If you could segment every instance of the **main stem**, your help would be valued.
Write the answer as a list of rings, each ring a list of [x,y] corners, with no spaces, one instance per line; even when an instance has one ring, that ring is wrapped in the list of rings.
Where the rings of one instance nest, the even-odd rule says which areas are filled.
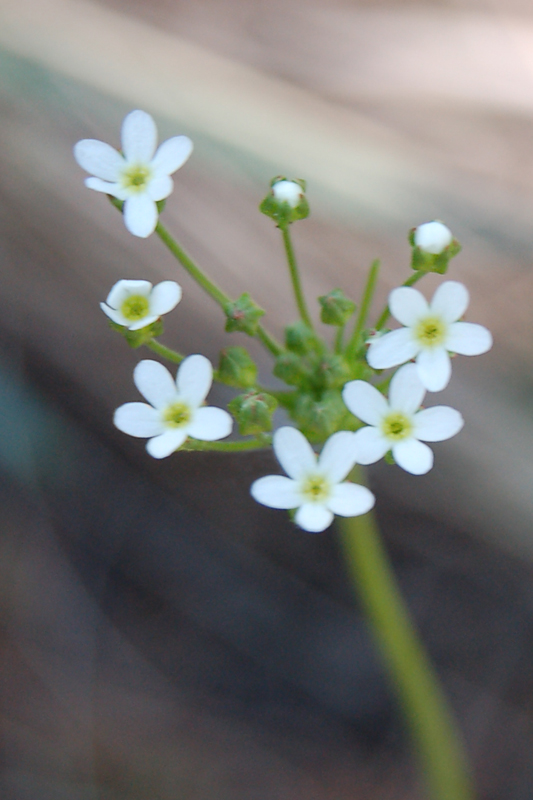
[[[301,283],[299,272],[289,231],[289,226],[286,224],[279,227],[282,233],[285,250],[293,289],[297,305],[301,319],[313,330],[314,328],[311,318],[308,311]]]
[[[434,800],[474,800],[475,794],[462,745],[461,736],[437,677],[421,642],[399,589],[372,513],[359,517],[340,519],[341,540],[349,573],[366,613],[375,642],[382,655],[385,668],[401,707],[425,776],[429,796]]]

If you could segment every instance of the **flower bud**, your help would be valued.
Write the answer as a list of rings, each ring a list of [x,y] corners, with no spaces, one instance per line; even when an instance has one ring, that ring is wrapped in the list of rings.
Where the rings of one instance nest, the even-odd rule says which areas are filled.
[[[245,348],[238,346],[233,346],[223,349],[220,353],[220,357],[218,371],[218,380],[228,385],[240,388],[248,388],[255,385],[257,378],[257,366],[251,358]]]
[[[277,406],[277,400],[270,394],[263,392],[259,393],[254,391],[237,396],[227,406],[237,421],[241,435],[255,435],[272,430],[272,416]]]
[[[305,195],[306,183],[300,179],[289,181],[283,176],[278,176],[271,181],[271,190],[259,206],[260,211],[275,220],[280,228],[292,222],[307,217],[309,213],[309,206]]]
[[[302,358],[296,354],[291,352],[286,352],[278,356],[273,368],[273,374],[289,385],[300,386],[300,387],[309,385],[311,374],[309,367],[305,364]]]
[[[316,336],[309,326],[301,320],[285,328],[285,341],[288,349],[300,355],[304,355],[312,351],[316,350],[318,344]]]
[[[318,298],[321,305],[321,321],[325,324],[342,327],[354,312],[356,307],[355,303],[348,298],[340,288],[337,288],[325,295]]]
[[[449,229],[441,222],[436,220],[421,225],[411,230],[409,236],[409,240],[413,249],[412,256],[412,268],[417,271],[434,272],[441,274],[445,274],[448,268],[449,261],[460,252],[461,247],[458,241],[454,239]]]
[[[224,312],[227,318],[225,328],[227,332],[241,331],[253,337],[256,334],[259,323],[259,319],[264,315],[265,311],[253,301],[249,293],[245,292],[235,301],[227,304],[224,308]]]
[[[314,395],[305,393],[298,395],[293,412],[290,414],[307,437],[316,441],[322,441],[338,430],[349,430],[348,417],[354,419],[347,409],[338,391],[332,390],[323,393],[321,399],[317,400]]]

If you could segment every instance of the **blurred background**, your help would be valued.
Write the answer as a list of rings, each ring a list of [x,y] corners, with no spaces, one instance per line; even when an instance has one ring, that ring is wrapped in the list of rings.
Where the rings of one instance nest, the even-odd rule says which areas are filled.
[[[119,278],[178,279],[185,298],[166,321],[163,341],[186,353],[202,352],[215,361],[223,344],[244,344],[255,355],[267,383],[269,361],[250,340],[223,333],[223,316],[178,267],[156,237],[134,239],[103,196],[86,190],[71,148],[81,138],[98,138],[119,147],[120,124],[127,111],[139,107],[155,115],[161,139],[184,132],[195,141],[195,154],[179,172],[162,220],[231,297],[249,289],[267,311],[266,324],[277,334],[296,316],[277,230],[257,209],[274,174],[307,178],[312,215],[292,230],[309,300],[338,286],[357,298],[371,259],[380,257],[383,265],[374,313],[409,272],[408,229],[433,218],[444,220],[464,246],[449,273],[472,291],[468,318],[493,330],[495,348],[482,358],[455,360],[453,378],[440,401],[462,410],[467,425],[456,439],[436,445],[435,469],[420,479],[381,463],[368,470],[380,521],[399,580],[460,721],[483,800],[530,800],[533,786],[533,377],[533,10],[527,0],[290,0],[99,0],[0,0],[0,276],[1,718],[4,752],[0,782],[2,800],[421,800],[424,796],[406,736],[345,573],[335,529],[316,537],[295,529],[281,513],[255,505],[247,493],[251,480],[277,469],[271,455],[177,454],[159,463],[147,457],[143,444],[112,428],[113,408],[136,397],[131,369],[148,351],[133,352],[110,330],[98,305]],[[225,404],[233,393],[214,388],[211,402]],[[429,297],[441,279],[430,275],[421,287]]]

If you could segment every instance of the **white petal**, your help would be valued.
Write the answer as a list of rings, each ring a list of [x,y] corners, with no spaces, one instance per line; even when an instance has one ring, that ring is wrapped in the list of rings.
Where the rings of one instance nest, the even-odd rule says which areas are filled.
[[[304,435],[298,429],[288,426],[279,429],[274,433],[273,440],[273,448],[278,461],[289,477],[298,480],[307,473],[316,469],[316,456],[311,446]]]
[[[354,443],[356,451],[357,462],[364,465],[374,463],[383,457],[387,451],[391,449],[391,445],[378,429],[374,427],[365,427],[354,433]]]
[[[422,350],[416,358],[416,362],[420,379],[427,390],[433,392],[440,391],[448,385],[451,375],[451,365],[449,356],[443,346],[439,348],[427,348]]]
[[[223,409],[215,407],[201,407],[196,410],[193,420],[187,429],[188,435],[194,438],[205,441],[215,441],[226,437],[232,432],[233,423],[231,415]]]
[[[167,430],[162,434],[151,439],[147,442],[146,449],[151,456],[158,459],[166,457],[179,448],[183,443],[187,437],[187,431],[183,429],[176,429],[172,430]]]
[[[360,515],[365,513],[373,507],[375,503],[375,496],[365,487],[353,483],[345,482],[334,487],[332,494],[327,503],[328,508],[335,514],[346,517]]]
[[[96,177],[90,177],[85,179],[85,186],[93,190],[117,197],[121,194],[119,185],[116,183],[106,181]]]
[[[150,297],[150,311],[157,316],[168,313],[180,302],[182,295],[182,289],[175,281],[163,281],[154,287]]]
[[[457,322],[450,325],[446,344],[446,348],[451,352],[469,356],[482,354],[488,351],[492,346],[493,341],[490,331],[483,326],[477,324],[464,322]]]
[[[297,482],[284,476],[277,476],[272,475],[261,478],[255,481],[250,488],[251,496],[258,502],[269,507],[280,509],[290,509],[297,508],[301,502],[301,498],[297,488]]]
[[[147,164],[151,161],[157,144],[157,131],[155,123],[152,117],[144,111],[136,110],[129,113],[125,118],[122,125],[121,139],[123,152],[128,162]]]
[[[133,295],[140,295],[145,297],[149,296],[152,289],[152,285],[149,281],[141,280],[128,280],[122,279],[115,284],[110,291],[106,300],[107,304],[113,308],[117,309],[121,307],[124,301],[129,297]]]
[[[128,327],[129,321],[123,315],[123,314],[115,309],[109,307],[105,303],[101,302],[100,306],[102,310],[112,321],[121,326]]]
[[[433,453],[430,447],[413,438],[394,445],[392,448],[393,457],[398,465],[411,474],[419,475],[427,473],[431,468],[433,464]]]
[[[321,532],[331,525],[333,518],[333,513],[323,505],[315,503],[306,503],[299,508],[295,516],[295,521],[297,525],[308,532],[315,533]]]
[[[372,425],[379,425],[382,418],[388,411],[388,404],[386,398],[373,386],[365,381],[355,380],[347,383],[344,387],[342,394],[343,400],[350,412],[363,422]]]
[[[469,295],[468,291],[464,285],[455,281],[447,281],[439,286],[434,295],[430,305],[431,311],[436,313],[449,323],[454,322],[463,316],[469,303]]]
[[[117,428],[123,432],[136,437],[143,438],[156,436],[162,433],[164,429],[159,417],[158,412],[153,407],[143,403],[137,402],[123,404],[114,412],[114,423]]]
[[[426,252],[435,255],[442,253],[447,246],[452,242],[453,238],[449,229],[442,223],[438,221],[432,221],[420,225],[415,229],[414,238],[415,245],[419,247]]]
[[[418,374],[418,369],[416,364],[406,364],[397,371],[391,380],[389,392],[389,405],[391,410],[397,411],[401,411],[409,415],[419,409],[426,392]]]
[[[113,182],[118,182],[120,171],[124,166],[124,160],[120,153],[108,144],[97,140],[89,139],[85,139],[77,143],[74,148],[74,155],[77,162],[85,171],[101,179]]]
[[[132,331],[139,330],[150,325],[158,319],[159,315],[150,314],[142,318],[142,319],[135,322],[128,321],[127,323],[128,329]]]
[[[152,200],[157,201],[161,200],[169,196],[173,190],[173,180],[168,176],[163,175],[163,176],[154,177],[147,183],[146,190],[148,195]]]
[[[200,354],[196,354],[187,357],[181,364],[178,370],[176,382],[179,395],[194,408],[198,408],[204,401],[211,387],[213,370],[210,361],[204,356]]]
[[[343,480],[348,474],[356,462],[354,441],[352,433],[347,431],[339,431],[328,438],[324,446],[318,459],[318,466],[321,473],[332,483],[337,483]]]
[[[455,435],[462,429],[464,422],[462,415],[456,410],[450,407],[442,406],[436,406],[418,412],[414,417],[414,435],[417,439],[434,442],[448,439]]]
[[[181,135],[170,138],[161,144],[154,157],[151,164],[158,174],[162,174],[171,175],[186,162],[192,152],[193,144],[191,140],[186,136]]]
[[[427,314],[428,310],[428,305],[426,300],[422,294],[417,290],[411,287],[399,287],[391,292],[389,298],[389,308],[391,313],[402,325],[409,326],[415,325],[419,319]]]
[[[144,192],[127,197],[124,203],[123,213],[125,226],[132,234],[142,238],[149,236],[155,229],[158,219],[158,213],[156,203],[149,196],[146,192]]]
[[[177,392],[175,383],[171,374],[162,364],[153,360],[146,359],[138,363],[134,371],[134,383],[139,391],[151,405],[160,410],[176,401],[177,397]]]
[[[419,350],[419,345],[414,338],[410,328],[402,328],[388,333],[373,340],[369,348],[367,355],[367,360],[370,366],[375,369],[385,369],[403,364],[415,357]]]

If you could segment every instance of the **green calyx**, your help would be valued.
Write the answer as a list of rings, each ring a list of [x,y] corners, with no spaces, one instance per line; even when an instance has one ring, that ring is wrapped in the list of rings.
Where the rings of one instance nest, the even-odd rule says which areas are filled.
[[[260,318],[265,314],[265,311],[253,301],[249,293],[245,292],[236,301],[228,303],[224,306],[224,312],[227,318],[225,328],[226,332],[243,332],[251,336],[256,336]]]
[[[423,250],[415,244],[414,237],[416,227],[409,231],[408,239],[412,249],[411,268],[417,272],[427,273],[434,272],[440,274],[445,274],[448,269],[449,263],[462,249],[460,243],[454,238],[449,245],[439,254],[432,254]]]
[[[255,385],[257,380],[257,366],[248,353],[245,348],[238,346],[224,348],[220,353],[220,357],[217,377],[219,381],[231,386],[239,388],[249,388]]]
[[[327,294],[318,298],[321,308],[321,321],[325,324],[341,327],[346,323],[357,307],[354,302],[348,298],[340,288],[336,288]]]
[[[265,392],[260,392],[252,391],[245,394],[240,395],[235,398],[228,404],[228,408],[238,422],[240,435],[258,435],[272,430],[272,416],[278,404],[276,399],[271,395]]]
[[[119,325],[108,319],[110,327],[123,335],[130,347],[136,349],[144,345],[154,339],[162,335],[163,331],[163,324],[160,318],[146,327],[133,331],[124,326]]]

